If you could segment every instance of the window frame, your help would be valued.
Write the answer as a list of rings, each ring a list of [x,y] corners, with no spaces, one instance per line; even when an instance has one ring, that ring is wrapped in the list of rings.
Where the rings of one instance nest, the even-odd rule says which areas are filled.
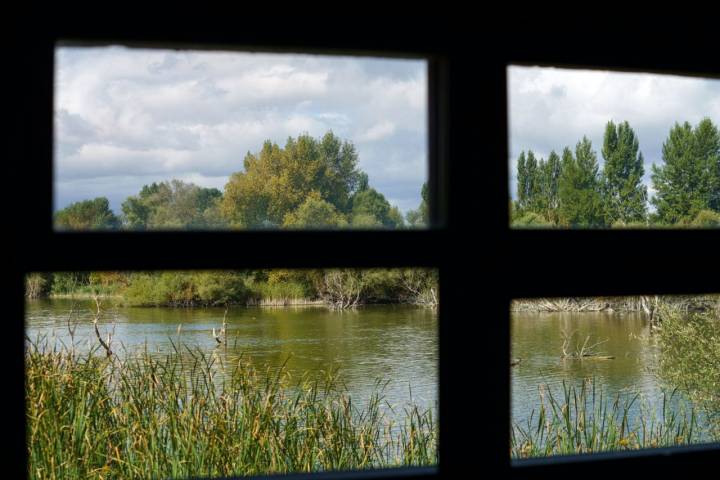
[[[120,29],[116,32],[99,34],[82,27],[64,25],[60,27],[43,25],[48,29],[33,28],[29,36],[18,36],[18,66],[28,73],[14,85],[20,93],[16,107],[20,117],[17,127],[18,140],[14,153],[23,160],[17,174],[26,178],[39,178],[31,195],[25,196],[22,210],[13,214],[13,251],[7,293],[15,318],[24,318],[24,276],[29,272],[116,270],[288,268],[313,268],[430,267],[440,270],[440,288],[445,288],[442,273],[444,266],[443,256],[430,247],[447,237],[446,216],[446,184],[448,123],[445,118],[448,98],[446,85],[448,64],[443,50],[399,44],[390,48],[356,43],[352,35],[338,49],[329,38],[314,43],[300,33],[299,40],[284,42],[270,36],[253,38],[252,32],[219,37],[212,32],[199,29],[189,34],[174,30],[169,37],[156,38],[157,31]],[[197,48],[219,50],[257,51],[418,58],[427,60],[428,88],[428,187],[431,224],[429,228],[413,230],[344,230],[150,231],[138,232],[92,231],[80,232],[54,231],[52,219],[54,166],[53,161],[53,109],[55,47],[72,43],[86,45],[115,44],[161,48]],[[12,348],[5,352],[14,379],[10,402],[13,411],[24,411],[24,321],[11,326]],[[293,478],[416,478],[437,475],[439,468],[435,466],[383,469],[353,472],[330,472],[282,475]],[[26,474],[26,442],[15,442],[11,452],[18,477]],[[10,436],[25,437],[25,417],[18,414],[10,431]],[[443,417],[443,392],[438,388],[439,417]],[[186,257],[179,257],[178,252],[193,252]],[[14,186],[14,194],[20,195],[22,189]],[[439,365],[439,376],[443,375],[444,363]],[[253,252],[249,256],[237,252]]]
[[[72,12],[45,20],[28,18],[13,32],[11,60],[17,68],[10,79],[12,111],[16,113],[10,154],[21,161],[13,177],[35,179],[30,187],[12,181],[8,191],[11,257],[3,285],[11,319],[24,318],[24,273],[34,271],[118,269],[297,267],[381,267],[425,266],[439,269],[443,300],[439,313],[439,395],[440,461],[438,467],[286,475],[290,478],[388,478],[451,477],[488,470],[516,478],[558,473],[608,473],[619,469],[649,473],[715,467],[720,456],[719,444],[517,461],[509,461],[510,383],[510,343],[509,304],[512,298],[556,296],[707,293],[720,291],[712,272],[720,271],[720,231],[625,230],[621,231],[533,231],[509,229],[508,125],[506,68],[510,63],[713,76],[720,76],[720,63],[713,61],[714,38],[697,30],[685,36],[695,50],[682,50],[658,28],[653,34],[635,35],[635,25],[624,25],[625,34],[604,38],[605,26],[585,25],[586,31],[551,23],[550,28],[507,31],[467,20],[427,17],[403,23],[392,17],[345,23],[327,23],[320,19],[281,18],[271,30],[254,22],[243,22],[241,30],[233,21],[193,14],[177,23],[104,16],[96,25],[71,18]],[[429,79],[430,155],[430,193],[433,228],[420,231],[355,231],[150,232],[52,232],[52,113],[54,41],[70,38],[90,42],[164,43],[207,48],[265,48],[275,51],[393,55],[399,53],[429,55],[434,59]],[[8,469],[19,478],[26,473],[26,443],[12,440],[24,437],[24,322],[8,321],[9,346],[2,351],[10,380],[5,401],[13,415],[7,433]],[[468,435],[480,420],[468,418],[467,373],[482,368],[485,395],[472,400],[483,414],[481,432]],[[604,268],[589,272],[577,259],[593,251],[593,263]],[[468,299],[483,306],[482,322],[470,313]],[[643,245],[643,256],[639,261],[626,245]],[[537,252],[553,262],[553,269],[544,269]],[[302,259],[288,250],[288,245],[303,247]],[[477,161],[479,140],[484,140],[483,160]],[[477,339],[490,339],[482,344],[482,358],[478,359]],[[232,254],[241,249],[255,253],[247,258]],[[175,252],[189,252],[194,255],[180,260]],[[367,21],[372,22],[372,35],[367,35]],[[634,42],[632,49],[623,48],[628,39]],[[662,255],[663,265],[651,260]]]

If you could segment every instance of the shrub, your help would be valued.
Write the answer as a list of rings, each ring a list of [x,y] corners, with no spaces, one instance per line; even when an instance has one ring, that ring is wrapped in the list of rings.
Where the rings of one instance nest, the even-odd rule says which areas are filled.
[[[534,228],[551,227],[552,223],[547,220],[541,215],[534,212],[528,212],[518,218],[513,220],[512,227],[527,227]]]
[[[660,311],[659,317],[661,321],[659,340],[662,347],[660,370],[661,375],[668,383],[679,387],[684,391],[702,408],[714,425],[716,431],[720,434],[720,320],[717,316],[719,310],[696,313],[686,313],[677,308],[663,307]]]

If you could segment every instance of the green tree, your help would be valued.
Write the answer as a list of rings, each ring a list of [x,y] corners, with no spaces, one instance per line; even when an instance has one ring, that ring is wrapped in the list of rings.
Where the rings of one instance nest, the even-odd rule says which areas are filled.
[[[233,174],[227,184],[220,208],[223,215],[232,225],[246,228],[282,225],[287,214],[296,210],[307,198],[311,191],[317,191],[323,199],[340,212],[347,213],[351,207],[351,196],[360,187],[367,186],[367,180],[357,168],[358,156],[352,143],[340,141],[331,131],[318,140],[306,134],[287,140],[284,149],[267,140],[258,154],[248,153],[244,160],[244,171]]]
[[[522,151],[519,156],[517,162],[517,213],[521,215],[521,214],[528,201],[528,180],[526,156],[524,151]]]
[[[120,224],[119,220],[109,207],[109,202],[107,198],[103,197],[99,197],[92,200],[88,200],[76,202],[55,213],[55,227],[60,230],[105,230],[118,228]]]
[[[540,214],[545,218],[552,223],[557,223],[558,219],[557,214],[559,203],[558,189],[561,170],[561,163],[560,158],[555,151],[551,151],[547,161],[541,160],[538,166],[536,201],[534,199],[534,211]]]
[[[321,198],[320,193],[316,191],[312,191],[308,195],[305,201],[294,211],[286,214],[283,224],[284,227],[293,228],[333,228],[346,226],[347,222],[343,215],[330,203]]]
[[[373,188],[369,188],[359,192],[352,196],[352,216],[371,216],[378,220],[383,227],[390,228],[397,228],[403,226],[403,219],[396,207],[392,207],[385,197],[379,192]]]
[[[154,183],[143,187],[138,195],[128,197],[122,205],[126,225],[133,229],[192,229],[215,228],[221,226],[222,221],[218,211],[218,203],[223,195],[218,189],[200,187],[194,184],[174,179],[168,182]]]
[[[718,162],[720,162],[720,137],[717,129],[707,117],[694,128],[687,122],[681,125],[676,123],[663,145],[662,156],[664,164],[660,166],[653,165],[652,179],[656,194],[651,201],[656,207],[656,218],[660,223],[673,224],[685,219],[693,219],[700,210],[717,207],[720,179]]]
[[[581,141],[577,143],[574,158],[569,148],[564,149],[558,190],[559,200],[559,216],[561,224],[573,227],[605,227],[602,199],[599,186],[597,157],[588,138],[584,136]]]
[[[542,182],[540,169],[543,165],[539,165],[537,160],[533,151],[529,150],[526,155],[523,150],[518,159],[517,190],[518,196],[518,206],[522,213],[530,211],[538,211],[541,207],[540,191]]]
[[[644,173],[643,158],[642,154],[639,150],[639,142],[633,130],[626,121],[616,125],[611,120],[606,126],[603,143],[602,154],[604,159],[603,178],[603,194],[605,209],[605,222],[610,225],[620,222],[624,225],[644,221],[646,216],[647,189],[642,182]]]
[[[406,215],[406,220],[411,227],[421,227],[429,225],[429,211],[428,207],[429,199],[429,195],[427,183],[423,183],[421,190],[421,202],[417,209],[408,211]]]

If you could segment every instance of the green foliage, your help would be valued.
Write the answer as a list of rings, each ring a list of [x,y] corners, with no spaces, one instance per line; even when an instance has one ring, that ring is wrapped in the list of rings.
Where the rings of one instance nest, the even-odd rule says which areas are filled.
[[[627,121],[616,124],[611,121],[606,125],[602,150],[604,160],[603,171],[599,172],[597,157],[589,140],[585,136],[576,146],[574,154],[568,147],[564,149],[561,160],[553,150],[546,161],[537,159],[533,151],[521,152],[517,161],[517,200],[510,205],[511,225],[516,226],[552,224],[570,227],[583,227],[644,228],[649,226],[672,227],[715,227],[714,215],[706,212],[696,221],[699,211],[720,212],[720,133],[711,120],[706,118],[694,128],[688,123],[674,125],[663,147],[664,166],[653,165],[652,180],[658,194],[650,200],[657,210],[648,216],[648,190],[643,183],[644,161],[636,134]]]
[[[37,299],[45,296],[50,292],[51,274],[39,273],[31,273],[26,275],[25,282],[25,297],[29,299]]]
[[[562,225],[573,227],[601,227],[605,226],[603,205],[598,174],[598,166],[596,154],[592,149],[592,143],[584,136],[581,141],[577,143],[574,157],[568,148],[564,149],[562,161],[562,171],[559,181],[559,218]]]
[[[402,281],[402,270],[394,269],[372,269],[364,272],[363,278],[364,288],[364,292],[363,296],[366,303],[390,303],[395,302],[406,294]]]
[[[720,213],[711,210],[703,209],[705,210],[700,210],[691,223],[692,227],[711,228],[716,228],[720,227]]]
[[[121,297],[121,302],[129,306],[152,306],[185,307],[237,304],[252,304],[317,303],[326,300],[329,306],[335,306],[338,299],[350,300],[350,306],[366,303],[413,303],[433,306],[438,302],[437,272],[431,269],[362,269],[331,270],[309,269],[271,269],[267,270],[233,271],[181,271],[125,272],[102,271],[90,272],[60,272],[52,274],[38,274],[30,276],[26,279],[28,290],[33,292],[31,299],[46,293],[65,295],[79,295],[101,294]],[[348,297],[350,291],[354,297]]]
[[[133,306],[172,306],[179,307],[219,305],[242,303],[247,299],[249,293],[245,283],[245,276],[244,272],[220,271],[205,272],[201,271],[194,272],[164,271],[165,272],[135,273],[130,276],[128,285],[124,292],[124,299],[127,304]]]
[[[657,210],[656,215],[658,223],[673,224],[685,218],[692,218],[702,209],[715,209],[719,211],[718,199],[720,195],[720,135],[711,120],[705,118],[694,128],[687,122],[681,125],[676,123],[663,146],[663,166],[653,165],[652,181],[657,195],[651,200]]]
[[[518,185],[518,203],[521,211],[538,211],[541,207],[540,194],[542,187],[542,183],[540,167],[533,151],[529,150],[526,157],[525,151],[521,152],[518,162],[518,175],[517,179]]]
[[[559,183],[561,172],[561,163],[560,158],[555,151],[551,151],[547,161],[541,160],[539,164],[538,171],[537,190],[534,195],[538,198],[533,202],[535,211],[539,212],[553,224],[556,224],[558,220],[559,196]]]
[[[616,125],[611,120],[606,127],[603,143],[602,154],[604,159],[603,176],[603,199],[605,206],[605,220],[607,224],[612,225],[618,222],[624,225],[639,222],[643,222],[646,216],[647,189],[642,182],[644,173],[643,158],[642,154],[639,150],[639,142],[633,130],[626,121]]]
[[[353,228],[364,229],[369,229],[382,227],[382,223],[372,214],[362,212],[364,213],[359,213],[352,216],[352,220],[350,224]]]
[[[335,228],[347,225],[346,219],[333,205],[321,198],[320,192],[312,191],[308,195],[304,202],[295,210],[285,215],[283,226],[289,228]]]
[[[87,200],[74,203],[55,213],[54,223],[57,230],[106,230],[118,228],[120,224],[119,220],[109,207],[109,202],[107,198],[103,197],[99,197],[92,200]]]
[[[404,223],[402,217],[397,208],[392,207],[383,195],[373,188],[368,188],[360,192],[358,192],[351,198],[352,208],[352,217],[360,216],[371,217],[377,220],[383,227],[390,228],[397,228],[403,226]]]
[[[512,224],[513,227],[526,227],[533,228],[552,227],[552,223],[550,222],[541,215],[533,212],[529,212],[517,218],[513,219]]]
[[[713,423],[716,435],[720,438],[720,305],[718,302],[715,312],[687,313],[677,308],[665,307],[660,312],[660,321],[659,338],[662,351],[660,366],[660,374],[669,384],[678,386],[694,400]]]
[[[422,199],[420,204],[416,210],[411,210],[407,212],[406,217],[407,222],[410,227],[425,227],[429,225],[429,212],[428,208],[429,198],[427,183],[425,182],[422,187],[421,192],[421,197]]]
[[[264,302],[269,302],[274,304],[298,301],[302,302],[316,299],[318,294],[314,287],[317,271],[307,270],[274,269],[259,272],[249,275],[246,285],[249,291],[248,295],[252,303],[262,304]]]
[[[52,279],[51,294],[68,294],[75,293],[82,290],[86,287],[90,285],[89,276],[88,272],[56,272],[52,274]]]
[[[168,182],[154,183],[150,185],[145,185],[137,196],[129,196],[122,205],[126,226],[132,229],[206,229],[222,227],[224,222],[220,214],[218,204],[223,194],[219,190],[212,188],[204,188],[193,184],[174,179]]]
[[[637,229],[648,228],[649,224],[645,221],[637,221],[625,222],[621,220],[616,220],[611,226],[611,228],[622,229]]]
[[[351,206],[350,198],[360,185],[367,186],[367,180],[357,168],[357,154],[353,145],[348,142],[341,142],[331,131],[318,141],[306,134],[288,139],[283,149],[268,140],[258,154],[247,153],[244,162],[244,171],[233,174],[226,185],[221,207],[222,214],[233,226],[254,228],[283,225],[286,215],[298,209],[313,191],[318,192],[321,198],[340,212],[347,213]]]

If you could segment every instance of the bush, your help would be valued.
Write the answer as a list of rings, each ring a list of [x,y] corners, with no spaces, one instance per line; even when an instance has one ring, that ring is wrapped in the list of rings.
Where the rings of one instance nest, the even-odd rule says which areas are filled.
[[[512,225],[514,227],[527,227],[534,228],[551,227],[553,224],[547,220],[541,215],[534,212],[528,212],[518,218],[513,220]]]
[[[85,272],[56,272],[52,274],[52,279],[51,294],[68,294],[77,292],[87,288],[90,284],[89,279],[89,274]]]
[[[248,291],[243,273],[238,272],[169,272],[138,273],[131,276],[128,287],[125,292],[125,298],[127,303],[132,306],[200,306],[234,304],[244,302],[248,295]]]
[[[612,224],[611,228],[616,228],[623,229],[621,228],[630,229],[635,229],[648,228],[648,223],[640,221],[628,222],[627,223],[619,220]]]
[[[701,210],[695,217],[690,224],[690,225],[694,227],[711,228],[716,228],[720,227],[720,213],[710,210]]]
[[[25,296],[30,299],[34,299],[46,296],[49,291],[50,283],[48,274],[38,273],[31,273],[26,276],[26,283]]]
[[[660,312],[661,325],[659,338],[662,349],[660,373],[667,382],[682,389],[702,408],[714,425],[716,433],[720,434],[720,321],[717,310],[698,313],[686,313],[677,308],[663,307]]]

